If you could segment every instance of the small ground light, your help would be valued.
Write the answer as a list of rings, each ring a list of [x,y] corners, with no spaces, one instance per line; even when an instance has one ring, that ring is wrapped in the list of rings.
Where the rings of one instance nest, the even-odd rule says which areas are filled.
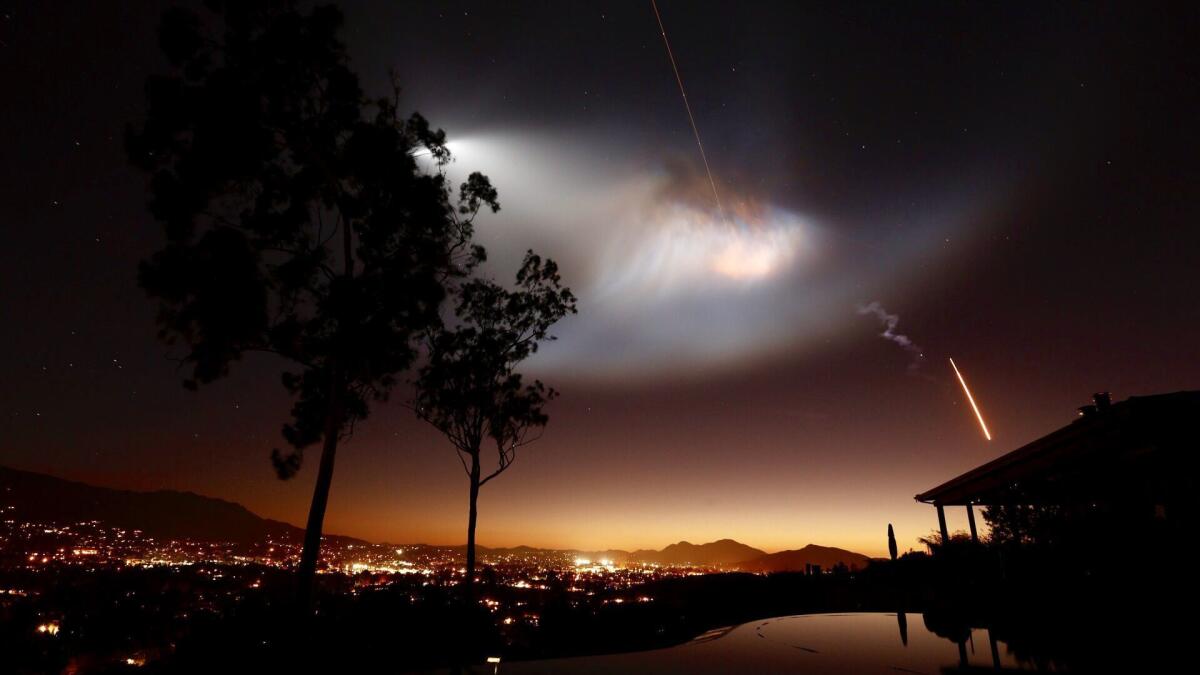
[[[498,673],[499,667],[501,660],[500,656],[491,656],[486,658],[486,662],[494,666],[493,674]]]

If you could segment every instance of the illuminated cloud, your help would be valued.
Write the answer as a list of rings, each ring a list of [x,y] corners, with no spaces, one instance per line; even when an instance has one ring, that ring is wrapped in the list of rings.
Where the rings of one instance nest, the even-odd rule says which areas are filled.
[[[567,281],[580,298],[580,313],[557,326],[558,341],[543,348],[531,367],[584,378],[634,378],[669,372],[688,374],[726,368],[787,349],[795,351],[852,323],[862,284],[875,273],[834,259],[828,230],[806,216],[762,199],[730,191],[724,218],[712,206],[707,184],[695,176],[681,176],[654,162],[611,157],[577,141],[528,134],[472,135],[450,143],[456,159],[449,172],[456,181],[467,171],[480,170],[490,176],[500,192],[502,211],[479,222],[478,235],[491,254],[488,271],[505,278],[528,247],[559,260]]]
[[[778,211],[752,216],[737,214],[722,219],[710,211],[687,203],[669,200],[664,203],[654,202],[641,212],[625,215],[625,223],[633,225],[610,244],[602,259],[596,291],[607,302],[635,302],[647,296],[666,299],[699,291],[750,287],[766,284],[788,274],[802,257],[805,229],[798,216]]]

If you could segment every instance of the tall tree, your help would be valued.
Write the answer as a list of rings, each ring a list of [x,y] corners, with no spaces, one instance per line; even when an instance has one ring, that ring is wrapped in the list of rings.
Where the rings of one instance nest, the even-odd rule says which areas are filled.
[[[427,341],[429,356],[416,381],[414,408],[418,416],[435,427],[451,442],[469,480],[469,506],[464,594],[468,600],[473,600],[476,559],[475,546],[479,489],[513,465],[519,448],[537,439],[548,420],[543,407],[558,394],[538,380],[527,385],[515,368],[537,350],[540,342],[553,339],[548,330],[567,314],[576,312],[576,298],[562,283],[556,264],[529,251],[516,275],[516,285],[511,291],[493,282],[476,278],[464,283],[457,292],[454,324],[429,332]],[[496,462],[485,468],[482,456],[485,445],[494,445]]]
[[[365,97],[338,35],[343,17],[334,7],[319,7],[304,13],[286,1],[213,2],[207,3],[212,15],[176,9],[164,13],[159,39],[174,72],[146,80],[146,119],[126,134],[130,160],[149,174],[149,210],[165,229],[166,246],[140,265],[139,283],[159,304],[160,338],[177,348],[189,389],[222,377],[247,353],[262,351],[285,359],[283,383],[295,401],[282,433],[289,449],[271,451],[280,478],[296,474],[306,448],[321,442],[321,454],[298,572],[299,599],[308,606],[338,445],[369,412],[372,403],[386,399],[398,375],[411,366],[417,353],[413,338],[438,323],[447,280],[469,273],[484,253],[470,243],[474,218],[484,208],[499,209],[488,179],[475,173],[454,193],[442,170],[450,158],[443,135],[417,114],[404,118],[398,113],[398,88],[376,101]]]

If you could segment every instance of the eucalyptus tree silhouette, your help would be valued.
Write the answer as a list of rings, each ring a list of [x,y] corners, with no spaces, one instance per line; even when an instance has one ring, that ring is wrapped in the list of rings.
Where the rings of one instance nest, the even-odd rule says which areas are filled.
[[[271,451],[278,476],[289,479],[300,468],[304,450],[320,441],[321,454],[298,573],[298,593],[303,607],[309,606],[337,447],[376,402],[386,399],[399,374],[411,367],[417,352],[413,338],[439,323],[439,308],[453,279],[469,273],[485,254],[471,243],[474,217],[485,207],[497,211],[496,192],[485,177],[475,172],[455,192],[442,170],[450,159],[442,130],[433,130],[421,115],[400,116],[397,84],[386,98],[366,99],[339,35],[343,16],[328,5],[303,12],[289,2],[211,2],[209,16],[175,8],[164,13],[159,40],[174,72],[147,78],[145,120],[126,133],[127,151],[132,162],[149,174],[149,209],[165,230],[166,246],[141,264],[138,282],[159,304],[159,337],[177,348],[189,389],[222,377],[248,352],[270,353],[285,359],[283,384],[293,397],[291,420],[281,430],[289,449]]]
[[[455,308],[456,324],[427,332],[428,360],[419,370],[413,406],[418,416],[442,432],[453,446],[469,480],[469,507],[464,594],[469,601],[473,598],[478,494],[481,487],[511,466],[519,448],[537,439],[548,420],[543,407],[558,394],[538,380],[526,385],[515,367],[538,350],[541,341],[555,339],[548,331],[561,318],[576,311],[576,298],[562,283],[556,263],[528,251],[517,274],[513,291],[485,279],[470,279],[458,288]],[[497,462],[485,475],[481,456],[486,442],[495,445]]]

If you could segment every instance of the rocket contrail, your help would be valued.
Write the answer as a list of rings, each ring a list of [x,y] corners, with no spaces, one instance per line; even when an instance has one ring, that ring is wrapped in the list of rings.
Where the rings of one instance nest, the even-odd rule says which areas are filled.
[[[912,356],[909,366],[910,372],[915,372],[920,366],[924,357],[922,348],[916,344],[906,335],[898,333],[897,329],[900,317],[894,314],[888,313],[879,301],[873,301],[866,305],[859,305],[856,312],[860,315],[874,315],[885,328],[879,336],[898,345]]]
[[[951,357],[949,361],[955,373],[963,388],[969,402],[973,409],[985,436],[989,442],[992,438],[981,413],[970,392],[965,380]]]
[[[681,77],[655,0],[652,0],[652,6],[657,20],[667,53],[681,93],[685,107],[713,193],[718,211],[722,221],[726,221],[725,216],[719,195],[702,143],[700,134],[689,104]]]

